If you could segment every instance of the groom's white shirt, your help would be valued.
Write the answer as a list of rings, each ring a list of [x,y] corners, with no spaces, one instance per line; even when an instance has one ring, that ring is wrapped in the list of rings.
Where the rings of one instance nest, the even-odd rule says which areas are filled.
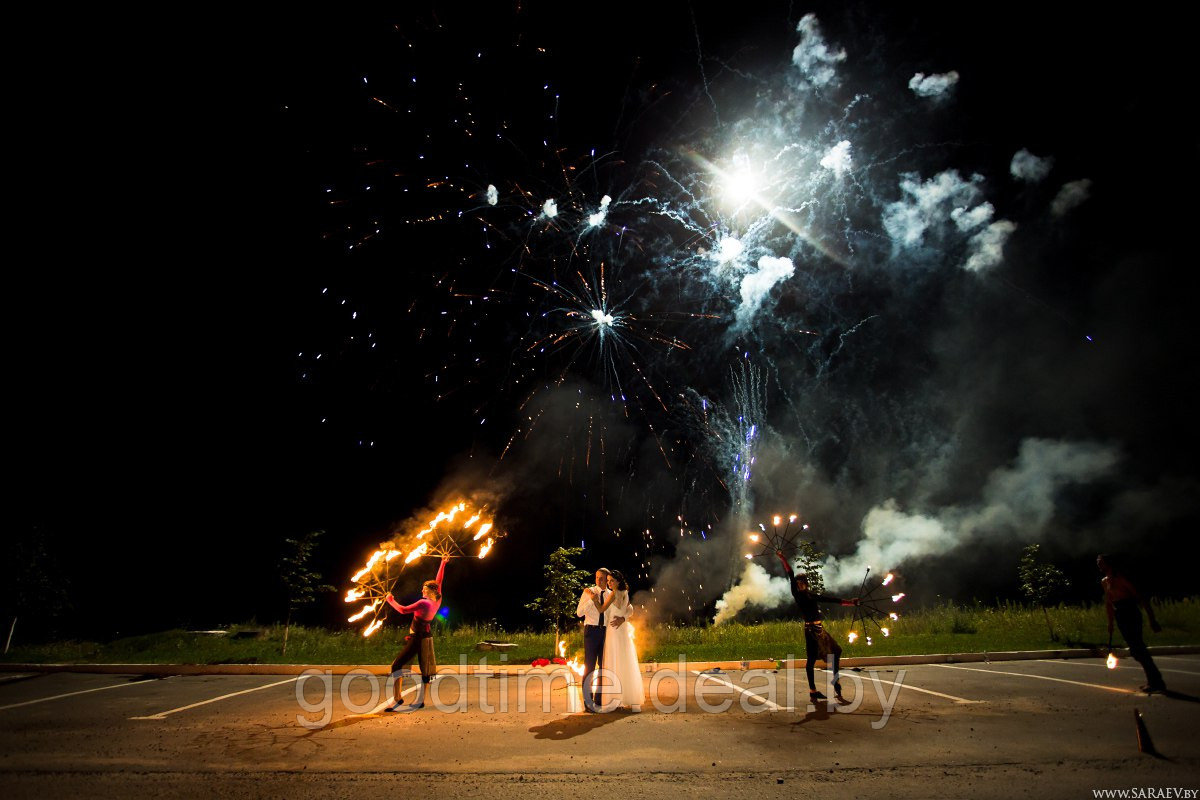
[[[597,588],[593,586],[585,590],[582,595],[577,608],[576,616],[584,618],[585,625],[600,625],[600,613],[593,600],[592,589]],[[600,598],[600,602],[602,605],[609,592],[608,590],[604,590]]]

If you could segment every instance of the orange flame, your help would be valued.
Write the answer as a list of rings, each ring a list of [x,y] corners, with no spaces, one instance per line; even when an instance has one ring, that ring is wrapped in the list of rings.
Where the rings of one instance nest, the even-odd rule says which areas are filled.
[[[473,541],[477,541],[479,540],[490,531],[492,527],[492,523],[488,522],[483,524],[473,538]]]
[[[1108,669],[1116,669],[1118,664],[1118,660],[1112,652],[1110,652],[1107,657],[1106,661],[1106,665]]]
[[[359,612],[348,618],[347,622],[355,622],[362,618],[379,606],[381,600],[377,600],[364,606]]]
[[[405,564],[411,563],[414,560],[425,554],[429,548],[428,543],[422,543],[405,558]]]
[[[791,514],[789,517],[789,523],[794,523],[796,520],[798,516],[797,514]]]
[[[481,514],[475,514],[463,524],[464,530],[469,528],[476,522],[480,519]]]
[[[777,515],[776,514],[773,518],[773,525],[775,526],[779,526],[781,522],[781,516]]]
[[[885,637],[889,637],[890,633],[889,628],[885,627],[882,627],[881,630],[884,636]]]
[[[353,602],[361,598],[365,595],[365,590],[356,589],[352,589],[347,592],[344,602],[348,603]]]
[[[486,543],[482,546],[478,557],[481,559],[485,558],[492,548],[494,544],[494,539],[489,538]]]
[[[565,654],[566,644],[565,640],[559,640],[557,647],[558,656],[565,659]]]
[[[849,643],[853,644],[857,640],[858,636],[857,632],[851,631],[847,637]]]
[[[754,542],[758,542],[759,538],[758,534],[750,534],[749,539]]]
[[[354,582],[359,582],[362,577],[370,573],[373,568],[380,558],[384,556],[385,551],[381,550],[377,550],[368,560],[365,567],[354,575],[351,580]]]
[[[400,555],[401,555],[401,551],[397,549],[393,549],[388,552],[385,558],[385,562],[389,562]]]
[[[888,617],[894,621],[898,620],[898,616],[899,615],[894,612],[888,614]]]
[[[383,618],[375,620],[363,631],[363,637],[369,637],[383,625]]]

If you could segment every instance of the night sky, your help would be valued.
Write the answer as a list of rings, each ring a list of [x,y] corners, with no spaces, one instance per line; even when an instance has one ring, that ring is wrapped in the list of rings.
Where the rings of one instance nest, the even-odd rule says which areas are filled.
[[[1092,560],[1101,549],[1128,553],[1157,593],[1188,594],[1197,511],[1191,190],[1196,178],[1196,137],[1180,123],[1189,91],[1178,25],[1140,9],[1119,18],[1025,2],[988,7],[886,3],[600,4],[585,15],[562,4],[501,2],[466,11],[465,4],[409,4],[389,15],[277,13],[154,20],[149,35],[118,19],[60,21],[42,28],[47,53],[26,132],[39,178],[9,303],[13,310],[16,536],[42,535],[75,613],[65,627],[95,635],[279,617],[274,568],[284,536],[325,529],[319,565],[338,589],[376,544],[452,495],[486,492],[507,535],[488,562],[451,565],[447,602],[458,619],[523,625],[549,550],[586,541],[585,565],[623,568],[661,618],[711,618],[713,603],[741,574],[744,531],[775,513],[801,512],[820,545],[856,573],[879,556],[856,552],[863,536],[893,559],[913,600],[1014,597],[1019,548],[1037,540],[1076,580],[1071,600],[1096,600]],[[346,608],[332,595],[310,618],[337,625]],[[599,305],[614,315],[610,328],[589,315]],[[735,198],[743,172],[755,188]]]

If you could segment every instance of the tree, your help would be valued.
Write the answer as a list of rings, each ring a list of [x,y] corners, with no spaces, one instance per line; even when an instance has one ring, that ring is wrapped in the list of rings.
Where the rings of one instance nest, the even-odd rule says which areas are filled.
[[[525,606],[541,615],[554,627],[556,645],[559,639],[561,618],[574,615],[581,593],[592,577],[588,571],[576,567],[573,559],[583,554],[582,548],[575,547],[569,548],[560,547],[550,554],[548,563],[544,565],[545,586],[543,596],[537,598]]]
[[[807,575],[809,590],[820,595],[826,591],[821,570],[825,554],[817,549],[815,542],[809,541],[799,541],[795,561],[798,575]]]
[[[1023,550],[1019,568],[1019,577],[1021,581],[1021,591],[1031,601],[1041,606],[1048,626],[1051,641],[1058,642],[1058,636],[1051,623],[1047,608],[1052,599],[1069,587],[1069,581],[1064,575],[1062,571],[1052,564],[1041,560],[1040,544],[1031,544]]]
[[[279,573],[287,599],[287,614],[284,639],[281,654],[285,654],[293,613],[315,602],[319,593],[335,591],[333,586],[321,583],[322,575],[312,569],[310,562],[319,540],[324,531],[319,530],[310,532],[298,538],[289,538],[284,540],[285,550],[279,564]]]

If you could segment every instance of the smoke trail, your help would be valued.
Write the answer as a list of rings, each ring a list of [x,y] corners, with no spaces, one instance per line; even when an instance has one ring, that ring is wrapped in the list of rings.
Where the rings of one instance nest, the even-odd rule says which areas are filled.
[[[1037,540],[1054,515],[1057,492],[1069,485],[1093,481],[1107,476],[1119,462],[1115,448],[1099,444],[1030,439],[1023,440],[1015,463],[992,472],[982,490],[981,503],[970,507],[948,506],[931,515],[904,512],[894,500],[888,500],[868,512],[862,522],[863,537],[849,557],[828,558],[823,570],[827,585],[835,591],[857,584],[868,565],[877,570],[896,568],[911,560],[925,556],[943,555],[984,537],[1010,537],[1017,543]]]
[[[737,585],[728,590],[716,603],[717,612],[712,622],[718,625],[732,620],[749,605],[767,609],[778,607],[791,599],[790,589],[787,580],[781,577],[770,576],[763,567],[756,563],[748,562],[745,567]]]

